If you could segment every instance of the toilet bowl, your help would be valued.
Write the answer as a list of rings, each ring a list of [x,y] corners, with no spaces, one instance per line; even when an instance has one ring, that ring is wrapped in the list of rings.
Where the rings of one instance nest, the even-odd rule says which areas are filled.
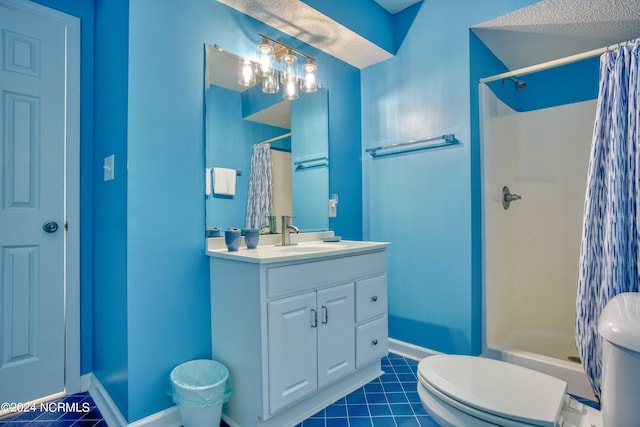
[[[602,412],[578,402],[566,393],[567,385],[564,381],[540,372],[502,361],[480,357],[457,355],[437,355],[424,358],[418,365],[418,391],[422,404],[435,421],[442,427],[510,426],[589,427],[613,427],[638,424],[640,415],[638,411],[636,398],[640,393],[640,293],[624,293],[613,298],[604,309],[599,319],[599,333],[603,337],[602,382],[601,398]]]

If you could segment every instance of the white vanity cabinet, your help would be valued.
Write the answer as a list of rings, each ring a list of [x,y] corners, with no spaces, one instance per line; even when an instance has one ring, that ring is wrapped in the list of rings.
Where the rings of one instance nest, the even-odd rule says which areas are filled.
[[[264,257],[248,258],[223,252],[219,256],[211,255],[212,358],[228,366],[234,391],[230,400],[223,409],[223,417],[232,427],[275,426],[282,427],[293,426],[382,374],[379,361],[387,352],[387,321],[386,244],[363,246],[362,250],[333,253],[328,251],[312,256]]]
[[[326,384],[355,370],[354,289],[353,283],[341,285],[267,302],[268,326],[268,338],[270,411],[273,413],[315,391]]]

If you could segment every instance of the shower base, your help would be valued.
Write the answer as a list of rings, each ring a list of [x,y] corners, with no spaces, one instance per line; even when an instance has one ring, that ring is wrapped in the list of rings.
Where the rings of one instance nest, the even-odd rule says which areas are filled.
[[[574,361],[579,359],[572,336],[563,335],[555,333],[536,331],[519,332],[501,341],[488,344],[484,356],[517,364],[561,379],[567,382],[569,393],[591,400],[596,400],[586,375],[581,364]]]

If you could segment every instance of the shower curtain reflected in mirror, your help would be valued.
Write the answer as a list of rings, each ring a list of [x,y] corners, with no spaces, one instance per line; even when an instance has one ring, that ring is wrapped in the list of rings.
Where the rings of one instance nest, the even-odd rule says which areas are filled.
[[[268,224],[268,216],[271,215],[272,207],[272,176],[271,153],[270,146],[267,142],[253,145],[252,152],[248,194],[247,201],[246,228],[250,229],[255,228],[259,229]]]
[[[576,322],[575,339],[584,367],[596,396],[600,395],[602,340],[597,331],[597,320],[606,303],[618,293],[640,291],[640,253],[639,249],[640,209],[640,111],[637,106],[640,101],[639,63],[640,41],[631,46],[620,46],[616,51],[603,54],[600,60],[600,84],[586,192],[576,305]]]

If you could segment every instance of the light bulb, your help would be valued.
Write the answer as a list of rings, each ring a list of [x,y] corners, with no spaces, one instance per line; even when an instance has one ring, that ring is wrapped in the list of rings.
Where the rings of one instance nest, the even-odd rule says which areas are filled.
[[[278,76],[276,70],[272,69],[262,77],[262,92],[269,94],[277,93],[279,90],[279,83]]]
[[[265,75],[270,72],[272,68],[273,57],[274,47],[270,45],[266,39],[263,39],[263,43],[258,46],[259,54],[259,58],[258,60],[260,65],[259,72],[261,75]]]
[[[310,93],[317,91],[317,85],[315,73],[317,66],[314,64],[312,59],[308,59],[307,63],[303,67],[305,73],[304,78],[301,82],[301,89],[303,92]]]
[[[254,85],[256,81],[253,64],[250,60],[246,59],[242,61],[241,67],[240,78],[238,83],[242,86],[248,87]]]
[[[295,63],[297,59],[289,49],[286,54],[282,57],[283,67],[283,71],[281,75],[281,82],[284,84],[291,80],[296,80],[296,65]]]
[[[285,99],[289,100],[293,100],[298,98],[297,80],[294,78],[287,81],[284,86],[283,97]]]

